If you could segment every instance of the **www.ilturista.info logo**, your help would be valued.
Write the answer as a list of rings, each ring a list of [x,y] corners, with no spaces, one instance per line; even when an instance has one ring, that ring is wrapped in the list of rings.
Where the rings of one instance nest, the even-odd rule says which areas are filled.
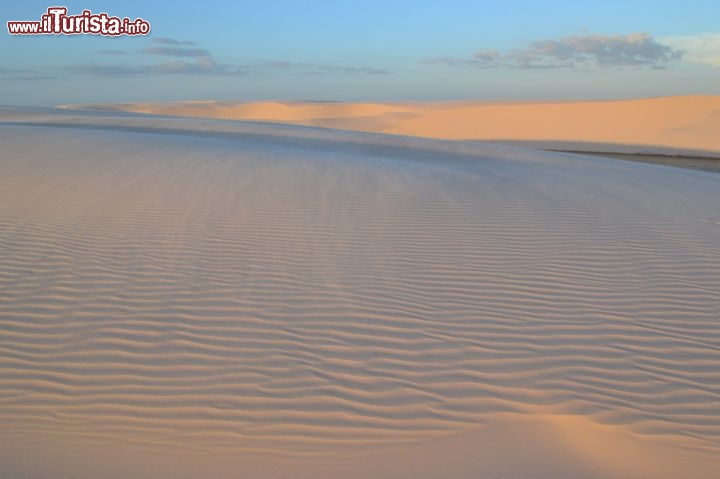
[[[8,33],[15,35],[64,34],[90,34],[116,36],[123,35],[147,35],[150,31],[150,23],[140,18],[132,21],[128,18],[111,17],[104,13],[94,14],[89,10],[85,10],[79,15],[67,16],[67,7],[50,7],[42,16],[40,21],[7,21]]]

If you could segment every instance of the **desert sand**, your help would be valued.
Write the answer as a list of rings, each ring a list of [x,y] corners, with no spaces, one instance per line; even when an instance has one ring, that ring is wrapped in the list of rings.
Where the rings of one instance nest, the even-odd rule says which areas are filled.
[[[720,157],[720,96],[682,96],[619,101],[503,102],[460,101],[454,102],[396,103],[240,102],[198,101],[167,103],[130,103],[110,105],[83,105],[84,108],[126,111],[163,115],[276,122],[443,139],[496,141],[506,144],[515,144],[554,149],[597,152],[640,153]]]
[[[146,116],[124,112],[7,108],[0,109],[0,477],[10,479],[201,478],[592,478],[717,479],[720,467],[720,174],[506,146],[246,122]],[[608,136],[577,119],[575,141],[645,144],[720,151],[719,139],[697,133],[718,124],[708,99],[647,122],[654,125]],[[399,107],[347,108],[345,129],[378,115],[388,120],[384,131],[474,139],[478,123],[454,123],[450,105],[439,105],[436,116],[411,116]],[[318,105],[318,114],[295,112],[295,121],[313,124],[336,105]],[[482,124],[510,134],[513,120],[497,115]],[[275,116],[260,107],[254,115],[275,121],[295,107],[280,104]],[[546,141],[557,126],[551,115],[538,124]],[[696,125],[673,136],[668,125]]]

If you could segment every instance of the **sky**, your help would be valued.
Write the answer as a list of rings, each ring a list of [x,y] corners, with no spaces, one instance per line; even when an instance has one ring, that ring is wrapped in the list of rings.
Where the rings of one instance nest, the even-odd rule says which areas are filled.
[[[156,2],[134,0],[112,1],[75,1],[63,3],[71,16],[86,11],[148,21],[152,27],[148,36],[54,35],[10,35],[5,25],[7,21],[38,20],[54,4],[25,0],[21,2],[4,1],[0,7],[3,31],[0,35],[0,104],[47,106],[74,103],[195,100],[199,99],[244,100],[393,101],[481,99],[496,100],[605,99],[697,94],[720,94],[720,1],[662,0],[549,1],[533,0],[480,1],[462,0],[332,0],[237,1],[223,0]]]

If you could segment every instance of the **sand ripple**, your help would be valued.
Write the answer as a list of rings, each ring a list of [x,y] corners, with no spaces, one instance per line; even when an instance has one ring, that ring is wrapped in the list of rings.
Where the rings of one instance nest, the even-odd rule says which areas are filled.
[[[0,137],[0,433],[18,444],[57,440],[71,448],[111,441],[159,451],[315,455],[329,450],[349,457],[368,448],[418,443],[473,429],[503,415],[575,415],[601,425],[621,425],[636,435],[668,438],[687,448],[720,455],[720,175],[518,149],[352,134],[346,148],[331,131],[237,124],[221,135],[208,134],[207,123],[180,122],[177,132],[160,120],[66,115],[65,128],[49,125],[53,115],[21,118],[6,113]]]

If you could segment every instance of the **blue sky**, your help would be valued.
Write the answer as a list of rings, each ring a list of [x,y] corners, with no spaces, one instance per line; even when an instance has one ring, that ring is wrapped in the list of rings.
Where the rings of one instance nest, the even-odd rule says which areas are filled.
[[[85,10],[134,19],[140,17],[150,22],[153,31],[146,37],[65,36],[61,35],[13,36],[5,28],[0,37],[0,104],[50,105],[79,102],[112,102],[142,100],[221,99],[391,100],[621,98],[684,94],[720,94],[720,2],[714,1],[497,1],[375,1],[325,0],[245,1],[210,0],[202,2],[91,1],[63,3],[73,15]],[[30,0],[4,3],[0,8],[1,21],[38,20],[51,4]]]

